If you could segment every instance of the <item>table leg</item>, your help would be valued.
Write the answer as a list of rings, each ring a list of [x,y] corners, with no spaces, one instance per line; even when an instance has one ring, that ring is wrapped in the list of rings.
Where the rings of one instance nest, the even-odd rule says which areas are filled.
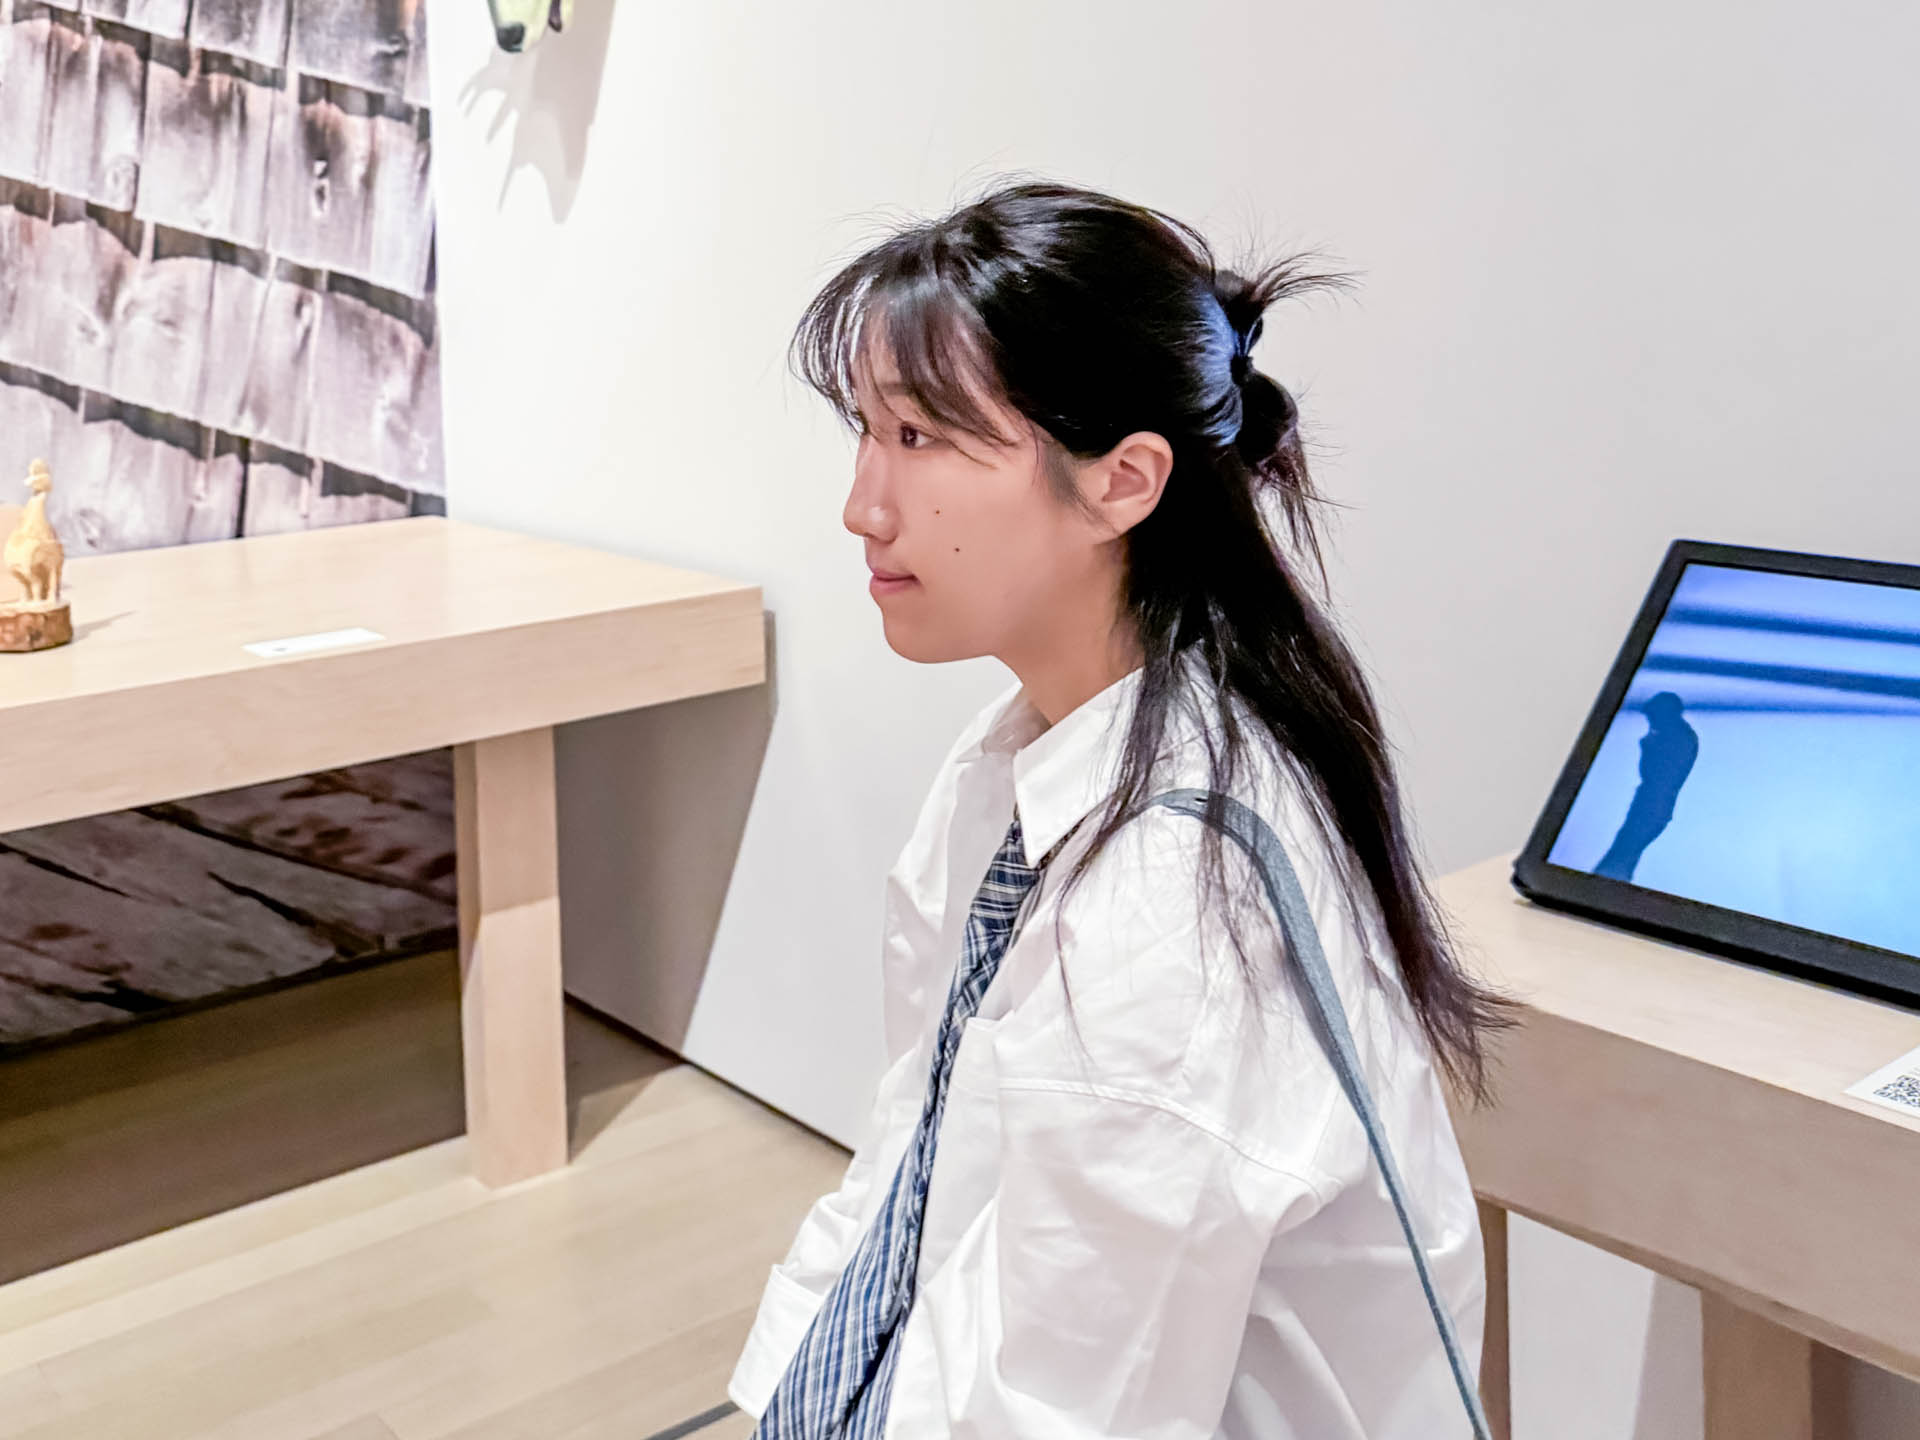
[[[1494,1440],[1511,1440],[1510,1356],[1507,1210],[1483,1199],[1476,1201],[1483,1242],[1486,1283],[1486,1309],[1479,1379],[1482,1403]]]
[[[544,727],[454,746],[463,1053],[469,1145],[476,1175],[489,1186],[502,1185],[562,1167],[568,1160],[553,731]]]
[[[1812,1340],[1705,1290],[1701,1295],[1706,1440],[1813,1440]]]

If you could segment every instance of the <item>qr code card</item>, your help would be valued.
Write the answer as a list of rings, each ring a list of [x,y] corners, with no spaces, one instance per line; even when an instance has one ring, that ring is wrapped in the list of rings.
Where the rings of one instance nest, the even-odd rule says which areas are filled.
[[[1920,1049],[1915,1049],[1884,1066],[1846,1089],[1846,1093],[1920,1119]]]

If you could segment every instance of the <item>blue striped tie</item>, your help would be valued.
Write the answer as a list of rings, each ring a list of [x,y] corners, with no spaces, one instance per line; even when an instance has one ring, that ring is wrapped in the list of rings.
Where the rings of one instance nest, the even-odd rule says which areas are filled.
[[[975,1013],[1009,943],[1017,913],[1042,871],[1026,864],[1017,814],[968,912],[960,961],[937,1040],[921,1120],[874,1221],[810,1326],[754,1433],[754,1440],[877,1440],[884,1430],[900,1331],[913,1303],[922,1219],[952,1065],[966,1020]]]

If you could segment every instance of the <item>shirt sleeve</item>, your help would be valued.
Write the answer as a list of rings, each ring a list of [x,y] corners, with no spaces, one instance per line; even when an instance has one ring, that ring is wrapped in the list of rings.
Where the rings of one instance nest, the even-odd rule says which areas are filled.
[[[918,1121],[928,1074],[929,1005],[945,997],[945,977],[937,972],[947,837],[954,801],[952,774],[955,757],[977,739],[994,711],[1012,695],[1011,691],[975,717],[950,749],[923,804],[911,837],[887,875],[883,895],[882,973],[884,980],[883,1035],[888,1060],[864,1129],[839,1187],[815,1203],[803,1220],[785,1260],[771,1270],[753,1326],[729,1386],[730,1399],[752,1417],[761,1415],[813,1318],[853,1252],[880,1200],[875,1188],[888,1185]]]
[[[817,1200],[803,1219],[785,1259],[771,1270],[753,1326],[727,1389],[731,1400],[750,1416],[760,1416],[813,1319],[849,1259],[879,1198],[874,1189],[889,1184],[917,1119],[920,1098],[913,1079],[926,1065],[924,1053],[914,1050],[897,1057],[882,1078],[872,1110],[839,1188]]]
[[[1227,1399],[1258,1274],[1275,1231],[1303,1219],[1322,1203],[1310,1182],[1249,1157],[1190,1117],[1148,1096],[1014,1085],[1002,1088],[1003,1146],[999,1189],[916,1299],[892,1393],[890,1435],[1053,1439],[1203,1440],[1215,1433]]]

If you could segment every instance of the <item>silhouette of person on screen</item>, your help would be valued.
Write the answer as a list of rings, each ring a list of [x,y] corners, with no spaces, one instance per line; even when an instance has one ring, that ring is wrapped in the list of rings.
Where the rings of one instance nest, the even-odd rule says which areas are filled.
[[[1685,720],[1683,703],[1676,693],[1664,691],[1653,696],[1644,706],[1649,728],[1640,741],[1640,780],[1618,834],[1591,873],[1629,882],[1645,850],[1668,826],[1680,791],[1697,758],[1699,743],[1697,733]]]

